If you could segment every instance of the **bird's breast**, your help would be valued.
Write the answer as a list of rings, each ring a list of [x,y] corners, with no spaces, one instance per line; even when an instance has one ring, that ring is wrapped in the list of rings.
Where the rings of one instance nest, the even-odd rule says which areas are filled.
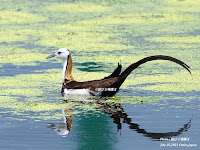
[[[64,89],[64,95],[92,95],[89,93],[91,93],[89,89]]]

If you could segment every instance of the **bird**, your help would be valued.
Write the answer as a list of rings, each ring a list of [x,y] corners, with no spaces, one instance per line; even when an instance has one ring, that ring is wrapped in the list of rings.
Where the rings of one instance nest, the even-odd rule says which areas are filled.
[[[122,72],[121,73],[122,67],[122,65],[118,63],[118,64],[117,68],[113,71],[113,73],[108,76],[103,78],[103,79],[87,81],[83,82],[76,81],[72,76],[72,69],[73,65],[72,56],[71,52],[66,48],[62,48],[50,56],[46,57],[46,59],[53,58],[53,57],[61,59],[63,61],[62,84],[61,93],[63,96],[72,95],[86,95],[107,97],[111,97],[115,95],[119,90],[120,87],[132,71],[141,65],[147,62],[157,60],[166,60],[171,61],[180,65],[184,68],[191,74],[190,67],[182,61],[173,57],[164,55],[155,55],[146,57],[132,64],[128,67]]]

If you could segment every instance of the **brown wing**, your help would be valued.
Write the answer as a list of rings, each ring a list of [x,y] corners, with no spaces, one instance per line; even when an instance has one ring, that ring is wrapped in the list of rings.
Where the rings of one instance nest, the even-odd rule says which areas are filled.
[[[119,81],[119,77],[113,77],[111,78],[103,79],[99,80],[95,80],[83,82],[71,81],[71,82],[66,84],[64,88],[71,89],[89,89],[93,91],[97,91],[98,88],[107,88],[112,87],[112,85]]]

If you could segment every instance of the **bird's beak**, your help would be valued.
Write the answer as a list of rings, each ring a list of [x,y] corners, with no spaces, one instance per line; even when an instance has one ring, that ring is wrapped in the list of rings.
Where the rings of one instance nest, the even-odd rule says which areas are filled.
[[[54,54],[51,55],[45,58],[47,59],[57,56]]]

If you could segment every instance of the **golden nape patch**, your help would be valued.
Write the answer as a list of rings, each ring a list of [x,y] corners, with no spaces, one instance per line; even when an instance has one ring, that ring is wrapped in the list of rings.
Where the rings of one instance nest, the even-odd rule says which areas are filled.
[[[72,81],[74,81],[74,80],[71,74],[72,72],[73,63],[71,54],[70,53],[68,59],[67,68],[65,74],[65,79],[67,80],[67,84],[68,83]]]

